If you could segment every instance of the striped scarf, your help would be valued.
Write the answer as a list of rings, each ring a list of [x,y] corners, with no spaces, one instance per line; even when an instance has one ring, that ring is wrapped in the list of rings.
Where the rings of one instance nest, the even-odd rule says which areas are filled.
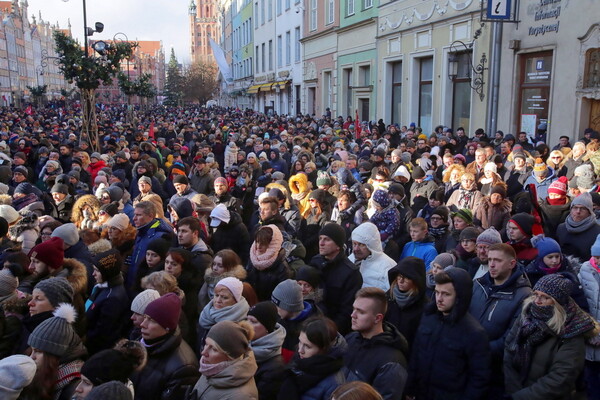
[[[57,381],[55,385],[54,400],[58,400],[61,395],[62,389],[72,382],[73,380],[81,378],[80,371],[84,363],[82,360],[75,360],[68,363],[60,365],[58,370],[58,374]]]

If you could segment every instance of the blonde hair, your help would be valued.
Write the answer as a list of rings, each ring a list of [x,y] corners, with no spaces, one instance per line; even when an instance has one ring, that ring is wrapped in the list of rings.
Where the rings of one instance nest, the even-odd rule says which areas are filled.
[[[177,280],[174,276],[170,274],[165,271],[158,271],[150,274],[142,278],[141,285],[143,289],[147,289],[150,287],[158,291],[161,296],[162,296],[168,293],[174,293],[178,294],[179,290]]]
[[[382,396],[370,385],[364,382],[360,381],[353,381],[344,384],[338,387],[332,394],[331,399],[334,400],[383,400]]]
[[[450,181],[450,177],[453,171],[456,170],[460,173],[459,182],[462,177],[467,169],[462,165],[458,164],[452,164],[446,169],[444,174],[443,175],[443,182],[446,183]]]
[[[553,299],[553,316],[545,323],[555,335],[559,335],[562,331],[566,321],[566,311],[557,301]],[[522,310],[522,316],[525,316],[535,299],[535,295],[533,294],[524,300]]]

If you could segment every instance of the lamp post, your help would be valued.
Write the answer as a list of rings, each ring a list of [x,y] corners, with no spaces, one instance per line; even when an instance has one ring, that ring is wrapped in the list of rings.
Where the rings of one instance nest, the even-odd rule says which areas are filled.
[[[102,22],[96,22],[94,29],[87,27],[87,13],[86,0],[82,0],[83,6],[83,13],[84,35],[84,44],[85,58],[89,57],[88,36],[92,36],[94,32],[102,33],[104,26]],[[64,2],[68,2],[70,0],[61,0]]]
[[[468,43],[458,40],[451,43],[448,56],[448,76],[451,81],[455,81],[459,75],[459,70],[460,53],[467,54],[468,65],[469,69],[468,73],[469,81],[469,86],[478,94],[481,102],[485,98],[484,89],[485,84],[484,75],[485,71],[489,68],[485,66],[488,61],[485,53],[482,53],[481,59],[477,65],[473,65],[473,47],[475,42],[482,33],[483,22],[480,27],[475,33],[473,40]]]

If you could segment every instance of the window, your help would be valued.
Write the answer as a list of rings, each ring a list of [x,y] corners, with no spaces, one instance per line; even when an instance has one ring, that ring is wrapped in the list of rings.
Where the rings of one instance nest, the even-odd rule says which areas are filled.
[[[431,132],[432,101],[433,75],[433,57],[429,57],[420,59],[419,72],[419,115],[418,124],[423,130],[423,132]]]
[[[286,11],[290,9],[291,7],[291,0],[285,0],[285,9]]]
[[[391,66],[392,79],[391,80],[392,84],[391,113],[392,123],[402,123],[401,116],[402,85],[402,62],[394,62]]]
[[[289,31],[287,31],[285,36],[286,56],[285,61],[286,59],[286,65],[290,65],[291,63],[291,32]]]
[[[365,65],[367,66],[360,66],[359,69],[359,86],[370,86],[371,84],[370,69],[370,65]]]
[[[471,90],[470,86],[471,78],[470,76],[471,70],[470,66],[471,62],[472,52],[461,52],[453,54],[457,60],[457,74],[452,84],[452,122],[454,127],[463,126],[466,132],[469,132],[469,128],[471,101]]]
[[[262,72],[264,73],[266,68],[265,55],[265,43],[262,43],[261,48],[261,56]]]
[[[268,11],[267,9],[268,15],[268,19],[270,22],[273,18],[273,9],[272,11],[273,5],[273,0],[268,0]]]
[[[269,56],[269,70],[273,70],[273,41],[271,40],[270,39],[268,44]]]
[[[282,37],[280,34],[277,38],[277,65],[278,67],[282,67],[283,63],[283,44]]]
[[[347,16],[354,15],[355,11],[355,0],[347,0]]]
[[[549,115],[549,105],[551,88],[552,68],[552,52],[543,52],[520,55],[521,72],[520,77],[520,114],[518,118],[519,124],[519,131],[525,131],[531,138],[537,133],[537,127],[540,123],[547,122]]]
[[[300,27],[296,27],[295,30],[295,57],[294,61],[297,63],[301,61],[301,44],[300,39],[301,41],[300,32]]]
[[[331,71],[323,71],[323,86],[322,90],[323,96],[323,110],[327,109],[332,107],[332,75]]]
[[[276,0],[276,11],[277,15],[281,15],[282,11],[282,0]]]
[[[258,28],[258,20],[259,22],[258,14],[258,10],[259,10],[258,6],[258,2],[255,2],[254,5],[254,10],[255,26],[254,24],[255,29]]]
[[[262,0],[261,2],[260,0],[261,16],[261,25],[265,23],[265,1],[267,0]]]
[[[367,9],[372,7],[373,5],[373,0],[364,0],[364,9]]]
[[[588,50],[586,55],[585,76],[583,88],[589,88],[600,87],[600,49],[598,48]]]
[[[310,27],[311,31],[313,31],[317,29],[317,15],[318,1],[316,0],[310,0]]]
[[[343,80],[343,85],[342,89],[343,91],[342,95],[344,100],[346,110],[346,115],[349,116],[353,115],[352,106],[352,68],[346,68],[342,70]]]
[[[327,0],[326,4],[327,4],[326,16],[327,16],[326,24],[330,24],[334,22],[335,18],[335,0]]]
[[[255,68],[256,72],[259,72],[259,47],[257,46],[255,46],[255,50],[256,62]]]

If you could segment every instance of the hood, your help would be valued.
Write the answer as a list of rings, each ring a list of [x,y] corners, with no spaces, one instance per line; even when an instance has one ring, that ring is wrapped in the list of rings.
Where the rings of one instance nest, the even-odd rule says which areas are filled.
[[[211,256],[215,254],[212,251],[201,238],[198,241],[189,251],[193,253],[196,252],[205,252],[211,254]]]
[[[269,151],[269,161],[279,161],[280,159],[280,157],[278,149],[274,148],[271,148]],[[273,159],[271,159],[271,155],[274,153],[275,154],[275,158]]]
[[[421,258],[410,256],[403,259],[394,267],[388,271],[388,279],[391,287],[399,274],[400,274],[412,280],[417,286],[420,295],[425,295],[426,287],[426,267],[424,262]]]
[[[345,168],[341,168],[336,172],[336,177],[340,185],[340,186],[345,185],[349,188],[353,186],[357,182],[351,171]]]
[[[210,285],[215,285],[222,279],[229,277],[233,277],[237,278],[242,281],[246,279],[247,275],[247,272],[242,265],[236,265],[233,269],[222,274],[215,274],[211,268],[207,268],[205,274],[205,282]]]
[[[293,194],[297,194],[307,192],[311,189],[309,189],[308,179],[307,175],[303,173],[298,173],[289,178],[289,183],[290,189]]]
[[[373,200],[379,204],[383,209],[385,209],[390,205],[391,201],[391,200],[387,191],[386,190],[378,189],[373,194]]]
[[[184,197],[177,197],[170,201],[169,205],[177,214],[180,219],[190,216],[192,216],[193,210],[192,202],[188,199]]]
[[[88,277],[86,268],[84,264],[77,260],[73,258],[65,258],[63,262],[63,267],[68,273],[65,278],[69,281],[73,289],[75,294],[82,294],[87,293]]]
[[[472,296],[473,284],[472,278],[467,271],[460,268],[450,267],[445,270],[452,280],[457,295],[455,304],[448,318],[450,322],[455,323],[465,316],[469,309]],[[429,313],[438,313],[436,303],[435,301],[426,306]]]
[[[275,326],[274,331],[259,339],[250,342],[250,346],[255,356],[257,362],[261,363],[281,354],[281,348],[286,336],[286,329],[278,323]]]
[[[352,231],[351,236],[352,240],[366,245],[369,250],[372,254],[383,253],[383,250],[380,238],[380,234],[378,229],[373,223],[369,222],[365,222],[358,226]]]
[[[219,389],[232,388],[240,387],[253,378],[258,368],[253,351],[250,350],[239,359],[227,367],[222,371],[215,375],[207,378],[207,381],[209,385]]]

